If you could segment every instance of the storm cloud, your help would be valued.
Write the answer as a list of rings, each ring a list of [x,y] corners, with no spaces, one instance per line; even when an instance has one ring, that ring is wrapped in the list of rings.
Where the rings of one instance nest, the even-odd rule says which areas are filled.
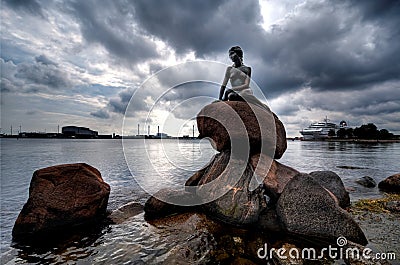
[[[178,0],[168,1],[163,1],[152,0],[148,1],[132,1],[135,9],[135,17],[140,25],[145,29],[148,34],[154,35],[164,40],[173,47],[177,53],[185,53],[189,51],[194,51],[198,57],[203,57],[209,54],[220,52],[227,52],[228,46],[235,43],[240,43],[245,46],[251,47],[255,36],[261,38],[262,34],[262,30],[260,24],[262,18],[260,13],[258,1],[253,0],[249,1],[230,0],[220,1],[197,1],[191,2]]]
[[[56,90],[67,89],[73,86],[73,82],[70,79],[68,73],[59,68],[50,60],[43,56],[37,56],[35,62],[29,63],[21,63],[16,65],[11,61],[6,62],[0,58],[0,63],[2,68],[1,85],[1,90],[4,92],[24,92],[29,93],[43,91],[52,93]]]
[[[144,35],[140,34],[140,30],[136,27],[135,23],[132,19],[132,14],[129,10],[129,6],[120,1],[77,1],[70,4],[71,12],[80,26],[82,35],[88,43],[97,43],[101,45],[108,51],[110,55],[114,56],[127,63],[135,64],[147,59],[157,57],[156,45]]]
[[[129,116],[143,120],[149,107],[169,85],[174,84],[175,88],[160,101],[166,108],[200,94],[194,86],[178,86],[184,74],[188,79],[194,72],[182,70],[172,75],[160,77],[157,87],[135,93],[137,87],[158,70],[177,64],[202,59],[231,64],[226,52],[231,46],[240,45],[244,50],[244,62],[252,67],[252,77],[290,130],[304,125],[305,120],[317,119],[322,112],[338,119],[348,117],[359,122],[372,121],[386,125],[396,132],[400,133],[400,120],[398,110],[400,98],[400,36],[400,2],[387,0],[293,1],[236,0],[196,1],[173,0],[169,1],[144,0],[128,1],[79,1],[45,2],[31,1],[6,1],[1,11],[2,20],[1,91],[8,94],[41,94],[54,95],[68,93],[72,95],[95,95],[100,98],[86,116],[106,122],[118,117],[122,118],[131,103]],[[221,82],[216,73],[212,68],[200,71],[211,80]],[[218,88],[202,87],[209,96],[218,97]],[[75,108],[88,109],[77,99]],[[177,119],[184,117],[185,111],[176,112]],[[277,8],[266,13],[262,6],[268,8]]]

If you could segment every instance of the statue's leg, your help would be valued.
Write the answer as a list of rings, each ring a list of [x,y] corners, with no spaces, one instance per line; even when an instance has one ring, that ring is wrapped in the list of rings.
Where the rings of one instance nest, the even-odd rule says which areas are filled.
[[[232,91],[228,96],[229,101],[244,101],[244,100],[241,96],[236,93],[237,92]]]
[[[225,101],[227,101],[229,98],[229,94],[233,92],[233,90],[231,89],[227,89],[224,94],[224,96],[222,100]]]

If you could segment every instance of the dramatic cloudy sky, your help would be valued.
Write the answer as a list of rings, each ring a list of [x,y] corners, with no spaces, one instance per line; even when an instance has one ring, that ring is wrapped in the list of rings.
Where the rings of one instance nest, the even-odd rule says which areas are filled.
[[[385,0],[342,0],[334,1],[312,0],[206,1],[160,0],[70,1],[2,0],[1,8],[1,131],[8,134],[12,125],[15,133],[22,125],[22,131],[57,131],[57,126],[73,125],[86,126],[104,133],[122,133],[123,118],[128,105],[125,133],[137,133],[137,123],[141,123],[141,134],[151,124],[151,133],[155,133],[159,124],[165,132],[172,134],[188,134],[194,122],[192,118],[202,105],[218,94],[218,82],[222,81],[224,67],[218,67],[218,63],[231,64],[226,52],[231,46],[240,45],[245,51],[245,63],[253,68],[253,80],[262,90],[271,108],[285,124],[289,136],[299,136],[298,131],[312,122],[322,120],[326,115],[333,122],[347,120],[353,127],[373,121],[379,128],[385,128],[400,135],[400,2]],[[149,78],[160,70],[171,66],[174,70],[154,78]],[[187,82],[191,80],[204,80],[208,82]],[[201,65],[188,63],[201,61]]]

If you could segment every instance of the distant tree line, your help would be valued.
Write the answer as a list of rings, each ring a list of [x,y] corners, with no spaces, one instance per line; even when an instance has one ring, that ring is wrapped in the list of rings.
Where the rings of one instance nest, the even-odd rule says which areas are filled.
[[[355,128],[356,129],[350,128],[340,128],[337,132],[336,134],[337,138],[341,138],[342,139],[346,138],[371,139],[375,139],[384,140],[391,139],[395,138],[393,133],[391,133],[386,129],[384,129],[378,130],[377,126],[372,123],[368,123]]]

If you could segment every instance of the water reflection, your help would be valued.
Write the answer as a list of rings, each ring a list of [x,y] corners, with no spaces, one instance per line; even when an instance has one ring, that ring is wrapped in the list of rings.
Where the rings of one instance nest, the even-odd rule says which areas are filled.
[[[377,183],[389,176],[400,171],[398,164],[400,160],[400,145],[395,143],[376,143],[336,142],[318,142],[296,141],[288,143],[288,148],[280,162],[306,173],[319,170],[328,170],[336,172],[342,179],[346,187],[351,191],[350,196],[352,200],[357,200],[361,198],[369,198],[380,197],[382,194],[377,187],[371,189],[363,187],[355,183],[356,180],[364,176],[369,176],[375,179]]]
[[[70,238],[61,244],[44,248],[32,248],[28,246],[16,246],[10,247],[12,226],[19,212],[27,198],[30,179],[35,169],[61,163],[87,162],[99,169],[105,181],[111,184],[111,192],[108,209],[114,209],[130,201],[144,203],[150,196],[138,186],[127,167],[122,150],[122,142],[111,140],[81,140],[56,141],[27,139],[16,141],[2,139],[1,170],[1,213],[2,264],[24,264],[28,263],[45,264],[138,264],[159,263],[166,259],[169,253],[192,241],[187,234],[176,231],[178,237],[172,238],[168,236],[173,227],[154,226],[145,222],[141,213],[123,224],[107,226],[88,234]],[[288,142],[288,148],[280,162],[304,172],[319,170],[332,170],[342,178],[346,187],[354,189],[350,194],[352,201],[362,198],[382,196],[378,188],[368,189],[355,184],[355,180],[366,175],[373,177],[377,182],[399,171],[400,151],[400,144],[369,144],[347,143],[305,142]],[[131,156],[130,162],[132,173],[142,175],[142,180],[158,189],[161,180],[169,179],[172,184],[181,183],[195,170],[208,163],[214,152],[209,143],[205,141],[180,141],[170,140],[163,143],[173,145],[164,147],[165,152],[156,140],[148,142],[148,148],[153,161],[148,161],[144,141],[131,139],[125,149]],[[238,232],[220,230],[220,234],[214,234],[214,239],[218,244],[217,250],[236,246],[233,237],[241,238],[245,242],[234,251],[240,251],[241,246],[249,246],[245,235]],[[392,246],[396,244],[393,239],[398,239],[398,235],[392,232],[398,228],[397,218],[389,229],[382,223],[376,224],[372,232],[377,237],[386,237],[379,242],[380,246]],[[198,231],[195,240],[212,240],[191,226],[187,226],[190,231]],[[267,242],[271,235],[267,235],[260,242]],[[165,158],[157,158],[160,153]],[[221,256],[227,254],[220,251]]]
[[[152,140],[124,142],[124,149],[126,161],[131,172],[138,184],[148,193],[153,194],[162,188],[183,189],[185,181],[198,170],[204,167],[215,153],[208,140],[192,140],[150,139]]]
[[[70,231],[62,234],[43,236],[33,241],[20,243],[21,242],[13,242],[12,247],[18,252],[15,253],[18,263],[56,264],[74,263],[97,253],[95,246],[102,244],[101,237],[110,232],[109,222],[103,221],[99,224],[86,226],[78,230]]]

